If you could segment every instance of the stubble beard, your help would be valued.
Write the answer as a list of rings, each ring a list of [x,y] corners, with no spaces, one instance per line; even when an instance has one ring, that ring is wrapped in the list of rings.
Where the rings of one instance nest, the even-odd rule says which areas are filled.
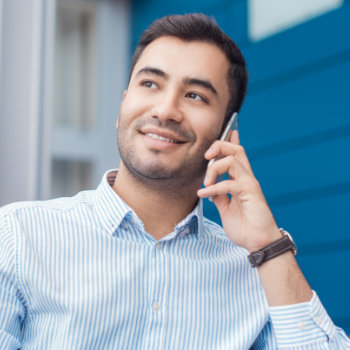
[[[165,192],[169,195],[180,195],[180,193],[185,193],[189,191],[196,191],[199,187],[205,174],[208,162],[203,155],[215,139],[207,139],[203,141],[198,150],[194,156],[187,156],[172,166],[162,164],[156,160],[141,159],[129,138],[127,138],[126,133],[119,126],[118,131],[118,145],[121,158],[125,167],[134,180],[150,189]],[[155,156],[158,151],[154,151]]]

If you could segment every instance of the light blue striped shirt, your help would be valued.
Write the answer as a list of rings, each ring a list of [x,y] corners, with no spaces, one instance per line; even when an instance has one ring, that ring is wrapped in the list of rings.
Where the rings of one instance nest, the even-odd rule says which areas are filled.
[[[73,197],[40,202],[15,203],[2,208],[0,214],[0,349],[119,349],[299,349],[350,349],[349,341],[344,332],[333,324],[314,292],[311,302],[289,306],[269,308],[256,269],[250,267],[247,257],[247,251],[232,244],[219,226],[203,217],[201,201],[190,215],[174,227],[174,231],[158,241],[146,232],[140,219],[116,194],[110,186],[116,175],[115,170],[106,173],[97,191],[84,191]]]

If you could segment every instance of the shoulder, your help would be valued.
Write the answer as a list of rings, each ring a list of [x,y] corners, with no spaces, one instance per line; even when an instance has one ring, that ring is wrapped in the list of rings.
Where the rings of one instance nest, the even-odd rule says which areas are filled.
[[[0,208],[0,221],[1,225],[0,228],[5,225],[12,226],[16,226],[16,224],[27,222],[38,223],[53,215],[55,216],[64,215],[70,212],[81,211],[92,206],[93,205],[94,191],[83,191],[72,197],[63,197],[49,200],[39,201],[28,201],[11,203]]]
[[[211,220],[205,217],[203,217],[203,227],[205,232],[209,234],[212,234],[224,237],[226,236],[222,226]]]
[[[231,242],[231,241],[226,234],[222,226],[215,222],[203,216],[203,233],[207,240],[208,240],[217,246],[221,246],[233,252],[233,253],[245,258],[247,254],[247,252],[245,249],[238,246]]]
[[[90,191],[83,191],[78,193],[74,196],[70,197],[62,197],[53,199],[45,200],[15,202],[4,206],[0,208],[0,215],[7,215],[11,214],[25,210],[37,209],[56,210],[69,210],[79,205],[86,203],[90,203],[93,198],[94,190]]]
[[[248,291],[254,285],[256,291],[261,291],[261,284],[257,269],[252,268],[247,257],[249,253],[246,249],[236,245],[229,239],[224,230],[220,225],[204,217],[203,222],[203,234],[204,238],[203,251],[208,252],[208,256],[213,257],[219,261],[225,266],[229,266],[233,275],[241,279],[240,289]]]
[[[224,242],[231,242],[225,233],[225,232],[222,226],[215,222],[205,217],[203,217],[203,230],[205,235]]]

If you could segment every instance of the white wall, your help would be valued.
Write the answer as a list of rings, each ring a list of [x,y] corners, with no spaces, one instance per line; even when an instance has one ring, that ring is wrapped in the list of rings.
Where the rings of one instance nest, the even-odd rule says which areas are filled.
[[[43,52],[45,44],[45,35],[52,33],[52,14],[52,1],[34,0],[23,1],[19,0],[2,0],[2,32],[1,49],[2,57],[0,69],[1,73],[0,138],[0,203],[3,204],[10,201],[35,198],[39,196],[41,191],[40,180],[44,171],[42,164],[45,153],[43,145],[43,129],[46,123],[42,120],[45,104],[43,90],[46,56]]]
[[[72,128],[60,128],[53,123],[54,109],[54,83],[56,0],[0,0],[0,52],[2,57],[0,63],[0,205],[22,200],[46,199],[52,195],[55,184],[50,181],[55,178],[51,173],[53,160],[78,162],[87,161],[92,163],[91,186],[95,187],[106,168],[118,166],[119,158],[117,150],[115,124],[123,91],[126,87],[129,52],[129,9],[127,0],[107,0],[94,2],[98,8],[96,15],[96,58],[95,62],[96,74],[95,86],[96,96],[95,116],[96,120],[95,127],[86,132]],[[71,186],[70,191],[80,191],[79,184],[75,179],[76,186]]]

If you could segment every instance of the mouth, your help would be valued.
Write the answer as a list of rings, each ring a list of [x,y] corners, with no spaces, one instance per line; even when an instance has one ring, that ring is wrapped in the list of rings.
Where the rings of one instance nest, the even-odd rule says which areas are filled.
[[[151,139],[162,142],[166,143],[175,144],[182,144],[186,142],[187,141],[180,136],[170,131],[163,130],[152,128],[145,128],[138,131],[145,136]]]
[[[184,142],[177,140],[172,139],[165,137],[152,133],[145,133],[144,135],[154,139],[157,140],[161,141],[166,142],[177,144],[184,143]]]

